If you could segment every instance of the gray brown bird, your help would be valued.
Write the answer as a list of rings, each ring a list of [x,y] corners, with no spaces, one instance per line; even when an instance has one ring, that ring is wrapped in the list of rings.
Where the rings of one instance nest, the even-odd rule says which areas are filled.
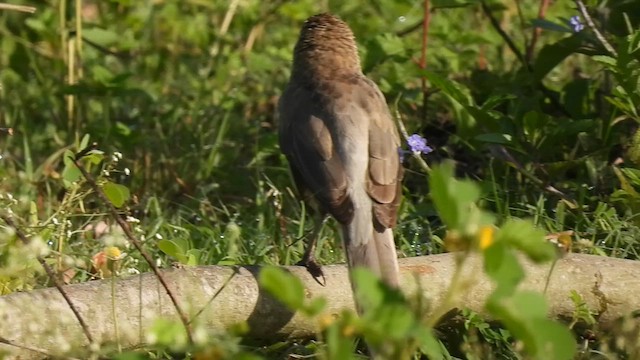
[[[400,139],[383,95],[377,86],[362,73],[355,37],[347,24],[335,16],[326,13],[313,16],[305,21],[294,49],[293,66],[289,83],[279,102],[279,137],[281,149],[286,156],[299,192],[306,202],[315,202],[322,219],[329,213],[341,224],[343,240],[349,267],[366,267],[392,287],[399,286],[399,272],[392,228],[396,225],[398,207],[401,197],[401,183],[403,172],[399,156]],[[302,261],[311,271],[316,265],[314,254],[318,231],[314,232]],[[316,222],[317,231],[320,224]]]

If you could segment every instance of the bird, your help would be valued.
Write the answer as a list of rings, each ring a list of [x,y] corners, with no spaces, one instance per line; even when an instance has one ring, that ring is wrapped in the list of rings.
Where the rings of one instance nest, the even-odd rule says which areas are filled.
[[[399,270],[393,232],[397,219],[402,193],[403,169],[400,158],[400,138],[384,96],[376,84],[363,74],[354,33],[344,21],[329,12],[308,17],[303,25],[293,51],[292,67],[289,81],[280,98],[278,106],[279,126],[279,145],[287,160],[300,197],[316,211],[313,234],[309,240],[301,262],[315,277],[323,274],[315,258],[315,248],[319,230],[324,220],[330,215],[340,224],[343,242],[353,289],[353,269],[360,267],[368,269],[391,288],[400,288]]]

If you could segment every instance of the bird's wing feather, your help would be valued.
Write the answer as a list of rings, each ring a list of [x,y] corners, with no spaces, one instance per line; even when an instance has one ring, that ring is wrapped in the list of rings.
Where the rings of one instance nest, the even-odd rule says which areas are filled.
[[[401,184],[403,172],[398,151],[400,144],[399,135],[393,122],[383,95],[374,83],[367,79],[367,85],[374,90],[368,97],[370,102],[368,106],[373,111],[370,111],[369,138],[369,168],[367,180],[367,192],[374,201],[374,217],[379,231],[395,226],[397,218],[397,210],[401,196]]]
[[[280,127],[280,146],[288,159],[298,186],[300,190],[305,189],[317,198],[324,211],[331,213],[337,220],[344,223],[350,221],[353,214],[353,206],[347,194],[348,183],[343,164],[335,148],[329,127],[330,119],[330,114],[320,111],[317,103],[310,92],[302,88],[287,90],[282,96],[279,109],[281,122]]]

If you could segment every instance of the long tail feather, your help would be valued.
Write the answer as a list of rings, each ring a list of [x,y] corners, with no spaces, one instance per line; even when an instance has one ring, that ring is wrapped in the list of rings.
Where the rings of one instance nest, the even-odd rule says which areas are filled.
[[[343,234],[348,262],[350,269],[361,267],[369,269],[391,287],[399,288],[399,270],[397,256],[392,229],[387,229],[383,232],[379,232],[374,229],[372,223],[370,223],[366,233],[368,236],[360,233],[362,230],[355,221],[350,224],[343,226]]]

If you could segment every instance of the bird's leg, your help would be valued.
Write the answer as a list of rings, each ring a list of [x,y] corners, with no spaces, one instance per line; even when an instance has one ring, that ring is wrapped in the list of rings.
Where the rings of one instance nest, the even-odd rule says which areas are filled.
[[[318,238],[324,224],[329,216],[325,214],[321,216],[317,214],[313,216],[313,231],[310,238],[306,240],[305,251],[301,260],[296,264],[298,265],[306,267],[308,271],[320,285],[324,286],[326,284],[326,280],[320,264],[317,261],[315,257],[315,252]],[[319,280],[320,277],[322,281]]]

